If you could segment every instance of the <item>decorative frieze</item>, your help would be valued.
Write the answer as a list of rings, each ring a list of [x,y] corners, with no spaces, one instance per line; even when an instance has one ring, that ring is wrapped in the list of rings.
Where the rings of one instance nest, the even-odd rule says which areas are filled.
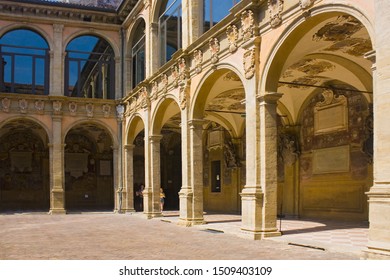
[[[284,4],[284,0],[268,0],[268,7],[270,19],[270,23],[271,27],[275,28],[279,26],[282,22],[281,12],[283,11]]]
[[[194,53],[194,59],[195,69],[195,73],[198,74],[202,71],[203,54],[204,53],[200,50],[195,50]]]
[[[248,50],[244,53],[243,62],[245,77],[246,79],[250,79],[254,76],[255,72],[255,48],[251,48],[253,49]]]
[[[211,54],[211,62],[214,64],[218,62],[219,60],[218,54],[220,50],[220,44],[217,38],[211,38],[209,41],[209,47]]]
[[[253,13],[251,10],[247,10],[243,12],[241,16],[241,30],[243,37],[244,41],[246,41],[253,37],[255,28],[255,23]]]
[[[237,44],[239,32],[238,33],[238,29],[235,25],[231,25],[227,27],[227,31],[226,31],[228,42],[229,40],[229,50],[232,54],[233,53],[238,49]]]

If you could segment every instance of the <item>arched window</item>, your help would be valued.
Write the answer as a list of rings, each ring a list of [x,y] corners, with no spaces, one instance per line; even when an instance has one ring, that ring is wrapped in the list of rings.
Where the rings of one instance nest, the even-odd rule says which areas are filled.
[[[107,99],[115,99],[115,64],[113,48],[103,39],[99,37],[91,35],[86,35],[75,38],[71,41],[66,48],[65,71],[65,95],[72,97],[98,98]]]
[[[204,0],[203,3],[203,31],[205,32],[212,28],[214,25],[220,21],[229,14],[229,10],[236,4],[241,0]]]
[[[171,59],[172,55],[179,49],[182,47],[182,9],[181,0],[164,0],[162,5],[160,9],[159,26],[160,50],[160,65],[162,65]]]
[[[131,53],[132,59],[132,88],[134,88],[141,82],[145,79],[145,24],[142,20],[142,23],[138,23],[137,30],[134,36],[133,41]]]
[[[35,32],[27,29],[19,29],[5,33],[0,39],[0,91],[3,92],[15,93],[49,95],[49,70],[50,60],[48,44],[42,36]]]

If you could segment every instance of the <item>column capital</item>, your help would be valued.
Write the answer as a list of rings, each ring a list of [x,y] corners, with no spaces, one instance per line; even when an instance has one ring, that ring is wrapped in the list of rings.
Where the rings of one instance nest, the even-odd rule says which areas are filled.
[[[261,105],[264,104],[276,104],[277,102],[283,95],[282,93],[272,92],[267,92],[263,94],[259,94],[257,97]]]
[[[150,142],[160,142],[163,136],[161,135],[150,135],[149,138]]]
[[[188,125],[189,125],[191,129],[201,128],[205,122],[205,120],[201,119],[193,119],[188,121]]]
[[[124,147],[125,150],[130,150],[134,149],[135,145],[133,144],[128,144],[124,145]]]

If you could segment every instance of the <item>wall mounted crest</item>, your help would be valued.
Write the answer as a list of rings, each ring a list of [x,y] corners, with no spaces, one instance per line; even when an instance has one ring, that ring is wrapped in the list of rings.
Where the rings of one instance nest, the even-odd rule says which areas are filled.
[[[44,104],[45,104],[43,100],[36,100],[34,104],[35,108],[38,113],[39,114],[43,114],[44,112]]]
[[[244,53],[243,61],[245,77],[246,79],[250,79],[254,76],[255,70],[255,48],[252,48]]]
[[[53,113],[56,115],[58,115],[62,113],[62,102],[60,101],[57,100],[53,101]]]
[[[178,64],[178,83],[180,86],[185,83],[188,78],[189,74],[186,61],[184,57],[183,57],[179,59]]]
[[[231,25],[227,27],[227,31],[226,31],[228,42],[229,40],[229,50],[232,54],[233,53],[237,50],[238,33],[238,29],[235,25]]]
[[[7,98],[3,98],[2,101],[3,112],[7,112],[8,113],[10,108],[11,102],[11,100]]]
[[[218,62],[219,60],[218,53],[220,50],[220,44],[217,38],[211,38],[209,41],[209,47],[211,54],[211,62],[214,64]]]
[[[70,114],[70,115],[75,116],[77,113],[77,103],[74,102],[70,102],[68,106]]]
[[[20,99],[18,103],[19,103],[19,108],[21,113],[27,113],[28,103],[29,102],[25,99]]]
[[[109,117],[111,112],[111,106],[107,104],[104,104],[102,107],[102,111],[105,118]]]
[[[145,86],[141,88],[139,94],[139,99],[141,107],[141,108],[148,109],[150,108],[150,98],[149,98],[147,89]]]
[[[203,53],[200,49],[194,51],[194,57],[195,69],[195,73],[198,74],[202,71],[203,54]]]
[[[270,18],[270,23],[271,27],[275,28],[279,26],[282,22],[281,12],[283,11],[284,1],[285,0],[268,0],[268,7]]]
[[[153,81],[152,83],[151,98],[152,100],[156,100],[158,96],[158,85],[157,81]]]
[[[93,118],[94,110],[94,104],[90,103],[88,103],[85,105],[87,116],[91,118],[92,116]]]
[[[243,36],[244,41],[246,41],[253,37],[254,33],[255,26],[253,12],[250,10],[245,10],[241,15],[241,29]]]
[[[303,9],[306,9],[313,5],[314,1],[315,0],[299,0],[300,7]]]

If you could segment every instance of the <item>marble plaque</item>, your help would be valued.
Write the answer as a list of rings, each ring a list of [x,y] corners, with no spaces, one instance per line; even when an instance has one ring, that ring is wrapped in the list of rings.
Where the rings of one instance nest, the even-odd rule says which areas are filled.
[[[313,174],[322,174],[340,172],[349,172],[350,168],[350,152],[349,145],[342,146],[322,149],[313,150]]]
[[[348,126],[348,112],[347,107],[345,103],[338,103],[330,105],[321,107],[316,107],[314,111],[314,133],[315,135],[337,131],[342,130],[346,130]]]
[[[208,137],[208,146],[209,148],[214,147],[220,147],[222,144],[222,131],[218,130],[214,130],[216,131],[210,131]]]

